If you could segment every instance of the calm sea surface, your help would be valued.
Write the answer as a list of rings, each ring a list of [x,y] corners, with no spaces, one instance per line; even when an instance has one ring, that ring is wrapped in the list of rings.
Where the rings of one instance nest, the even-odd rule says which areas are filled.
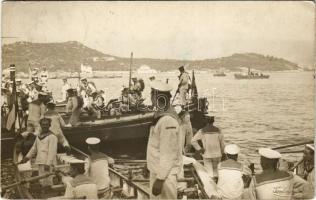
[[[196,74],[196,79],[199,95],[208,97],[209,103],[209,112],[215,116],[215,124],[221,129],[225,136],[227,143],[237,143],[242,148],[241,159],[257,163],[258,157],[256,150],[260,147],[273,147],[307,141],[314,138],[314,80],[311,72],[289,72],[285,73],[270,73],[270,79],[252,80],[236,80],[231,72],[225,77],[213,77],[212,74]],[[119,96],[123,85],[128,86],[128,76],[123,76],[122,78],[110,79],[93,79],[98,89],[102,89],[106,91],[106,99],[108,100]],[[177,74],[171,73],[160,73],[155,75],[157,79],[164,80],[169,79],[169,83],[174,86],[174,92],[175,92],[178,80]],[[49,88],[57,98],[60,96],[61,80],[52,80],[49,80]],[[148,77],[152,75],[133,75],[144,79],[146,86],[143,95],[147,98],[146,102],[149,102],[149,96],[150,90]],[[69,82],[74,86],[78,84],[78,79],[73,79]],[[297,147],[290,150],[297,150],[302,149],[302,147]]]

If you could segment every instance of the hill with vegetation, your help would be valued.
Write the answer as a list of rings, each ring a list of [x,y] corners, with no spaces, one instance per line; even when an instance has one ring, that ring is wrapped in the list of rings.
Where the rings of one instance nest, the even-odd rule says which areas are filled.
[[[41,68],[45,66],[50,71],[55,71],[59,70],[71,72],[80,70],[80,65],[82,64],[91,66],[94,71],[102,70],[109,71],[114,71],[128,70],[130,59],[106,54],[94,49],[88,47],[76,41],[68,41],[70,42],[56,43],[42,43],[18,42],[10,44],[6,44],[2,46],[2,66],[4,69],[9,67],[10,64],[15,64],[19,71],[27,72],[29,67],[37,67]],[[215,70],[220,68],[224,68],[231,71],[239,71],[243,68],[251,67],[252,69],[264,71],[272,71],[295,70],[300,69],[299,65],[281,58],[253,53],[237,53],[230,56],[212,59],[196,60],[159,59],[143,58],[133,58],[133,67],[137,68],[143,65],[147,65],[152,68],[161,71],[174,70],[182,65],[186,65],[188,69],[203,70]]]

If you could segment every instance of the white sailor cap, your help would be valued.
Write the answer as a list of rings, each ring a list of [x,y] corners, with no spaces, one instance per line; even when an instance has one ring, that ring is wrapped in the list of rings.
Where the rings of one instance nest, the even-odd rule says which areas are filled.
[[[168,84],[158,80],[153,80],[155,81],[152,81],[150,85],[151,85],[151,89],[152,88],[159,91],[163,92],[167,92],[172,90],[172,86]]]
[[[51,104],[56,105],[55,101],[52,99],[46,104]]]
[[[239,149],[238,145],[234,144],[229,144],[225,146],[224,151],[226,154],[234,155],[239,153],[240,151],[240,147]]]
[[[71,159],[68,161],[70,165],[83,165],[87,162],[86,161],[74,158],[75,159]]]
[[[30,85],[36,82],[33,81],[30,81],[26,84]]]
[[[44,95],[42,96],[48,95],[47,92],[41,91],[37,94]]]
[[[19,79],[16,79],[16,82],[21,82],[23,80]]]
[[[87,79],[88,78],[84,77],[80,79],[82,80],[80,81],[87,80]]]
[[[175,106],[174,108],[177,114],[181,113],[182,109],[183,108],[179,105]]]
[[[270,159],[278,159],[282,157],[280,153],[277,151],[267,148],[260,148],[259,150],[259,154],[263,157]]]
[[[306,144],[306,147],[314,151],[314,145],[312,144]]]
[[[89,145],[94,145],[99,144],[101,140],[98,138],[94,137],[90,137],[86,139],[86,143]]]

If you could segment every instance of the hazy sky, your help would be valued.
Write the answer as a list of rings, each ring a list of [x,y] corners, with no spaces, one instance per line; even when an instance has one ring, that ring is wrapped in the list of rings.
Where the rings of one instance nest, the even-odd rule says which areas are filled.
[[[194,59],[214,58],[224,56],[228,56],[234,53],[253,52],[281,57],[298,63],[303,66],[313,66],[315,27],[314,3],[308,2],[289,1],[281,2],[276,1],[260,2],[231,2],[220,1],[216,2],[4,2],[2,9],[2,37],[13,36],[18,39],[3,38],[2,43],[9,43],[21,40],[35,42],[51,42],[78,41],[90,47],[112,55],[128,57],[133,50],[135,57]]]

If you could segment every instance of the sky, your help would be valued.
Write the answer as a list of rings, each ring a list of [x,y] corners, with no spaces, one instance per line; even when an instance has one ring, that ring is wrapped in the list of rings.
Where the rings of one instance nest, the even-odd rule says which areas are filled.
[[[315,5],[310,2],[291,1],[229,2],[222,1],[208,2],[204,1],[200,2],[118,2],[114,1],[108,2],[6,2],[2,3],[1,19],[2,23],[2,45],[18,41],[43,42],[55,42],[76,41],[107,54],[118,56],[129,57],[131,51],[136,58],[147,58],[204,59],[228,56],[235,53],[244,53],[251,52],[285,58],[304,67],[312,67],[314,62],[315,14]]]

